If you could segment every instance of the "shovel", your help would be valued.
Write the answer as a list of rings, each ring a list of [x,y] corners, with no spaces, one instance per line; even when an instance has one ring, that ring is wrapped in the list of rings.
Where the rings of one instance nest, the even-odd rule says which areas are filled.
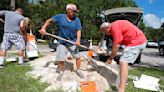
[[[61,40],[65,41],[72,44],[76,45],[76,43],[72,41],[65,39],[56,35],[51,34],[46,32],[45,35],[53,37],[58,39]],[[79,47],[81,47],[85,49],[91,50],[96,53],[98,53],[96,51],[92,49],[87,47],[88,46],[83,45],[79,45]]]

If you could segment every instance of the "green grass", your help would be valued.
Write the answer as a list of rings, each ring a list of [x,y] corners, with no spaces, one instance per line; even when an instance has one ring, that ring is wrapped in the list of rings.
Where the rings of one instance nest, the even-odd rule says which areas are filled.
[[[143,74],[154,77],[159,78],[160,78],[159,84],[161,85],[164,86],[164,70],[160,70],[155,68],[150,67],[152,68],[148,67],[139,67],[137,68],[136,68],[132,70],[129,71],[129,74],[140,77],[141,75],[142,74]],[[137,88],[135,88],[133,84],[132,79],[127,79],[129,80],[128,83],[127,87],[126,88],[126,92],[153,92],[151,91]],[[162,87],[159,88],[163,90],[164,90],[164,88]]]
[[[0,92],[43,92],[43,90],[49,85],[45,83],[41,83],[40,84],[39,79],[35,79],[25,76],[25,73],[31,69],[29,66],[21,66],[17,65],[17,62],[12,62],[14,63],[6,63],[5,66],[6,64],[5,68],[1,69],[0,70]]]

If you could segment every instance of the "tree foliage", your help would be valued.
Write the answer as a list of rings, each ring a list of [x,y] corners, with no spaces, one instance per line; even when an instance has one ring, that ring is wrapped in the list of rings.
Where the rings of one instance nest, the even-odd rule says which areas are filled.
[[[99,40],[100,38],[100,32],[98,32],[99,27],[100,26],[95,23],[96,22],[95,19],[100,11],[112,8],[119,7],[132,6],[136,6],[134,1],[132,0],[56,0],[46,0],[45,2],[41,2],[38,4],[28,4],[24,7],[26,10],[26,16],[29,16],[31,20],[31,27],[33,31],[34,29],[34,33],[38,38],[41,37],[38,32],[38,31],[46,20],[46,19],[50,18],[55,15],[61,13],[65,13],[65,6],[69,3],[73,3],[77,4],[77,5],[79,9],[79,13],[78,11],[77,15],[80,19],[81,20],[83,29],[82,30],[82,38],[88,38],[86,39],[92,38],[95,40]],[[58,28],[55,24],[51,26],[50,26],[47,31],[50,32],[51,32],[58,29]]]

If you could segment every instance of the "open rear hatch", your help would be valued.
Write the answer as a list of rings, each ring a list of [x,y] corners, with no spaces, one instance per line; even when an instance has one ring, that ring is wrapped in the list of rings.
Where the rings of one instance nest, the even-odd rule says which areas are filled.
[[[109,21],[107,22],[112,22],[116,20],[127,20],[131,22],[136,25],[137,25],[142,16],[143,12],[143,10],[139,8],[135,7],[123,7],[121,8],[116,8],[103,11],[102,12],[104,16],[106,22]]]

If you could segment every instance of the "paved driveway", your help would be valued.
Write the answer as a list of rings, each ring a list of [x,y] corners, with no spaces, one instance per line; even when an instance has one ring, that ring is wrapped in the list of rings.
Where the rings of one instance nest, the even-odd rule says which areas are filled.
[[[160,56],[159,53],[158,49],[156,48],[146,48],[145,50],[144,48],[141,59],[141,63],[148,65],[162,67],[164,70],[164,56]]]

